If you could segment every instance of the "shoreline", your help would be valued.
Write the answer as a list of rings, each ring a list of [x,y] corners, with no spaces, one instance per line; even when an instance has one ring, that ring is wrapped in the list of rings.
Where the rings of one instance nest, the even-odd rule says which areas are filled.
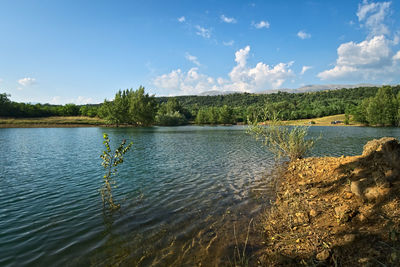
[[[107,124],[103,119],[80,116],[74,116],[66,117],[60,116],[58,117],[30,118],[0,118],[0,128],[65,128],[88,127],[116,127],[116,125]],[[355,126],[357,127],[365,125],[352,123],[347,125],[343,123],[331,124],[332,121],[343,121],[345,117],[344,113],[338,115],[328,116],[319,118],[307,119],[303,119],[291,121],[283,121],[284,124],[290,126],[321,126],[342,127]],[[199,125],[190,123],[186,125],[209,126],[226,126],[226,124],[209,124]],[[130,127],[134,128],[138,126],[128,125],[119,125],[118,127],[124,128],[125,127]],[[235,125],[247,125],[242,123],[232,124]],[[174,126],[166,126],[170,128]],[[164,127],[163,125],[158,127]]]
[[[261,252],[255,255],[258,261],[264,266],[296,266],[300,265],[333,266],[374,266],[378,263],[383,263],[387,266],[400,265],[400,200],[400,168],[397,163],[400,159],[400,145],[398,139],[385,137],[378,140],[369,141],[365,146],[362,155],[343,157],[313,157],[296,160],[289,163],[281,176],[277,179],[276,200],[271,209],[267,210],[261,223],[265,244]]]

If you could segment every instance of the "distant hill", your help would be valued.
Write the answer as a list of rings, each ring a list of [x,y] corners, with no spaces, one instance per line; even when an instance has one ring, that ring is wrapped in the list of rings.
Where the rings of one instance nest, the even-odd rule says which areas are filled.
[[[296,89],[290,89],[286,88],[278,89],[272,89],[266,90],[259,92],[254,92],[257,94],[271,94],[279,92],[296,93],[312,92],[330,90],[336,90],[346,88],[350,89],[354,88],[365,87],[376,87],[381,85],[368,84],[364,83],[360,83],[361,84],[329,84],[311,85],[307,85],[300,87]],[[240,91],[226,91],[210,90],[212,91],[207,91],[197,94],[200,96],[209,96],[226,95],[238,93],[244,93]]]
[[[239,91],[226,91],[210,90],[212,91],[207,91],[197,94],[200,96],[211,96],[222,95],[226,95],[238,93],[243,93]]]

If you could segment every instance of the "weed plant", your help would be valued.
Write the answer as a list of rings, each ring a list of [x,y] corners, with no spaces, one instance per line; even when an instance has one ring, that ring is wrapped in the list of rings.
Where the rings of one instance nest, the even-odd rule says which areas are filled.
[[[116,203],[113,198],[112,189],[117,187],[116,182],[114,178],[117,173],[117,166],[123,163],[123,157],[125,153],[129,151],[133,143],[131,141],[127,146],[125,138],[113,153],[110,146],[110,140],[107,134],[105,132],[103,135],[105,149],[100,156],[103,160],[102,165],[105,169],[105,174],[103,177],[103,184],[100,190],[99,190],[102,198],[103,204],[103,209],[106,210],[107,208],[111,211],[115,210],[120,208],[120,204]]]
[[[274,154],[276,158],[288,157],[291,161],[302,158],[312,149],[315,143],[316,139],[312,138],[307,138],[309,126],[286,126],[283,122],[279,120],[276,114],[272,116],[267,125],[260,125],[256,119],[254,122],[248,121],[249,126],[247,132],[252,135],[258,140],[261,140],[266,147]],[[269,118],[266,115],[265,118]]]

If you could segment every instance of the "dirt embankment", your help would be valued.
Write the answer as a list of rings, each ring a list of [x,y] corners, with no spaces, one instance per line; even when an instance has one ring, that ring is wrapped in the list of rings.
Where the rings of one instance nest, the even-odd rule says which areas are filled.
[[[365,144],[363,154],[359,156],[335,158],[331,157],[319,158],[308,158],[291,162],[278,185],[276,203],[266,216],[264,223],[264,229],[266,237],[266,247],[258,258],[259,264],[268,266],[295,265],[338,266],[400,266],[400,145],[397,139],[387,137],[377,140],[373,140]]]

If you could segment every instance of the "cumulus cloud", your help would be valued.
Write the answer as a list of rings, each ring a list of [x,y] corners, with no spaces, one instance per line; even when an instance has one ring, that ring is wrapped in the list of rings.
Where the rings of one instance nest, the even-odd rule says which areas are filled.
[[[186,53],[185,58],[195,64],[195,65],[200,66],[200,64],[196,56],[194,56],[188,53]]]
[[[252,22],[252,24],[255,28],[260,29],[264,28],[268,29],[270,27],[270,23],[267,21],[263,21],[263,20],[257,23]]]
[[[35,78],[25,77],[26,78],[22,78],[18,80],[18,83],[23,86],[28,86],[32,85],[36,83],[36,79]]]
[[[311,34],[305,32],[305,31],[302,30],[298,32],[297,35],[299,38],[304,40],[305,39],[311,38]]]
[[[211,90],[226,91],[231,91],[254,92],[268,89],[281,87],[287,79],[294,77],[294,73],[290,68],[293,62],[285,63],[279,63],[274,66],[268,65],[262,62],[257,63],[255,67],[248,66],[247,61],[250,50],[250,45],[235,52],[235,60],[236,64],[228,75],[228,80],[221,77],[214,78],[199,72],[198,68],[191,68],[189,71],[185,72],[180,69],[174,70],[167,74],[164,74],[155,78],[153,83],[157,88],[166,90],[172,95],[184,95],[197,94],[202,92]]]
[[[393,51],[394,46],[398,44],[399,40],[396,33],[391,41],[388,36],[390,32],[386,25],[384,24],[385,18],[390,12],[390,2],[369,3],[365,0],[358,6],[357,16],[361,25],[368,29],[368,35],[365,40],[358,42],[353,41],[344,43],[339,46],[337,50],[337,59],[334,67],[319,73],[318,77],[323,80],[339,80],[356,81],[361,79],[364,81],[382,80],[386,82],[389,82],[398,77],[400,70],[398,59],[399,55]]]
[[[308,70],[312,68],[311,66],[303,66],[301,71],[301,75],[302,75]]]
[[[60,96],[53,96],[49,102],[50,104],[59,105],[63,105],[69,103],[73,103],[79,105],[83,105],[87,104],[92,103],[94,102],[92,98],[90,97],[79,96],[76,98],[64,98]]]
[[[223,22],[228,23],[236,23],[237,21],[235,18],[231,17],[226,17],[225,15],[221,15],[220,17]]]
[[[364,79],[366,80],[384,78],[394,74],[398,68],[395,61],[397,54],[394,56],[391,46],[391,42],[382,35],[380,36],[376,36],[369,40],[365,40],[359,43],[351,42],[341,44],[337,50],[338,57],[336,61],[336,65],[331,69],[322,72],[318,74],[318,77],[324,80],[343,80]]]
[[[225,42],[224,40],[223,44],[225,46],[233,46],[234,42],[234,40],[232,40]]]
[[[182,23],[186,21],[186,20],[185,16],[180,16],[182,17],[177,18],[178,22]]]
[[[211,30],[205,28],[198,25],[196,25],[195,28],[197,29],[196,34],[203,37],[208,39],[209,38],[211,37]]]
[[[380,2],[376,3],[372,2],[370,3],[366,0],[364,0],[362,4],[359,4],[358,10],[356,14],[361,25],[366,27],[370,31],[370,36],[381,35],[388,35],[390,32],[388,28],[384,23],[385,18],[388,14],[391,2]]]
[[[399,51],[393,56],[393,60],[400,60],[400,51]],[[0,81],[1,83],[1,78]]]

